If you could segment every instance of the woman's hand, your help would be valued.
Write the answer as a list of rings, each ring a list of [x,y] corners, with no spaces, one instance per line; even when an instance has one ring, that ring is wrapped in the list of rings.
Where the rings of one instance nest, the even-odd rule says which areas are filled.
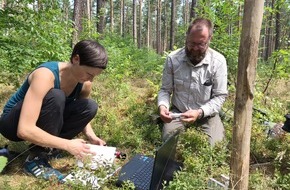
[[[94,137],[96,138],[90,139],[90,143],[93,144],[104,146],[106,146],[106,142],[100,138],[98,137]]]
[[[98,137],[97,137],[92,128],[90,122],[85,128],[83,131],[83,132],[86,136],[91,144],[101,145],[102,146],[106,145],[106,142]]]
[[[73,139],[72,140],[71,139],[67,145],[67,146],[66,150],[71,154],[75,156],[76,158],[81,159],[82,159],[89,154],[93,153],[90,150],[90,149],[89,145],[87,145],[85,140],[81,139]]]

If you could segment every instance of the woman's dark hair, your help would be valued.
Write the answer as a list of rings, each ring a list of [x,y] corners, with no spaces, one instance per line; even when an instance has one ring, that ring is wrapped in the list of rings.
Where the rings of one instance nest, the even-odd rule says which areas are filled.
[[[106,69],[107,64],[108,60],[107,54],[105,49],[102,45],[97,42],[93,40],[82,40],[75,45],[70,59],[71,61],[71,63],[74,56],[79,55],[80,61],[80,65],[84,65],[86,66],[104,69]]]

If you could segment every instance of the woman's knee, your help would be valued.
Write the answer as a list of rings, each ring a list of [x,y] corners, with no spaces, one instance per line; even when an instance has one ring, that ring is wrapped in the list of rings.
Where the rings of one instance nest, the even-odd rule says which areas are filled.
[[[91,116],[91,118],[95,117],[95,116],[97,113],[98,109],[98,105],[95,101],[91,99],[87,99],[88,101],[87,106],[87,110],[90,118]]]

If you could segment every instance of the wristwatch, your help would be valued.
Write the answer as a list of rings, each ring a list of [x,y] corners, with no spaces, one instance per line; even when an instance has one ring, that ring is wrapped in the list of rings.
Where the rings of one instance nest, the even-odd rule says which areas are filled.
[[[198,110],[199,116],[198,114],[198,119],[201,119],[202,118],[204,114],[202,109],[200,107]]]

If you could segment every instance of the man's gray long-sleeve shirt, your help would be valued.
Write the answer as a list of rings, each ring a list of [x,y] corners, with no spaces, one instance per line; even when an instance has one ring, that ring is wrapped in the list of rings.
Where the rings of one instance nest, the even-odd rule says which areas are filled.
[[[196,109],[201,108],[204,112],[204,117],[210,116],[218,113],[222,106],[228,93],[227,88],[227,69],[226,60],[223,55],[208,47],[205,58],[198,64],[194,66],[187,57],[184,48],[175,51],[169,54],[164,65],[161,88],[158,95],[158,106],[163,105],[169,108],[170,106],[170,97],[172,102],[172,105],[182,112],[192,109]]]

